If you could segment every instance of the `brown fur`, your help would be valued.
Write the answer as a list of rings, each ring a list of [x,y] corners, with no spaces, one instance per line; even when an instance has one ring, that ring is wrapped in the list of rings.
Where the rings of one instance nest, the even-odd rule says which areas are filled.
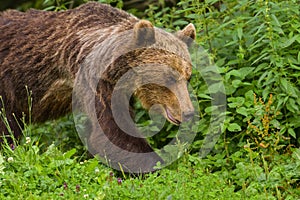
[[[115,84],[122,75],[130,69],[142,64],[163,64],[171,66],[180,74],[175,83],[168,84],[176,94],[161,86],[149,84],[138,89],[135,94],[141,101],[143,106],[148,109],[154,104],[160,104],[165,106],[178,123],[184,120],[185,114],[189,114],[193,111],[186,87],[186,80],[190,79],[191,69],[186,43],[184,36],[195,38],[195,28],[191,25],[177,33],[177,37],[154,27],[149,21],[140,20],[125,12],[106,5],[95,3],[88,3],[75,9],[61,12],[50,12],[34,10],[30,10],[24,13],[13,10],[9,10],[0,14],[0,94],[4,100],[4,104],[6,109],[9,122],[16,136],[20,135],[20,131],[12,115],[13,112],[19,120],[23,111],[28,115],[27,95],[25,85],[32,91],[33,103],[32,117],[34,122],[42,122],[49,119],[59,117],[71,112],[73,86],[79,67],[83,66],[93,74],[103,71],[103,75],[99,82],[95,91],[82,89],[79,96],[85,96],[85,92],[91,92],[95,95],[96,116],[106,136],[95,133],[93,127],[88,139],[90,147],[95,154],[105,155],[111,160],[117,159],[134,171],[136,163],[131,163],[129,155],[109,151],[104,147],[110,142],[129,152],[141,153],[153,151],[145,139],[131,136],[123,132],[115,122],[112,113],[110,103]],[[107,68],[103,69],[95,64],[95,59],[103,56],[99,51],[104,40],[112,35],[129,30],[134,30],[134,38],[126,38],[115,41],[109,51],[113,62]],[[152,168],[157,161],[164,162],[154,153],[152,158],[140,158],[142,169],[145,165]],[[165,81],[166,77],[171,76],[159,70],[149,72]],[[126,52],[127,44],[138,47],[134,52]],[[7,132],[4,124],[0,121],[0,132]],[[178,95],[185,106],[180,109],[179,102],[176,97]],[[96,149],[100,145],[107,150],[103,153]],[[123,51],[127,53],[119,57],[113,57]],[[168,118],[162,106],[160,112]],[[84,103],[89,104],[89,99],[85,98]],[[142,80],[137,79],[136,83]],[[179,51],[182,55],[178,56]]]

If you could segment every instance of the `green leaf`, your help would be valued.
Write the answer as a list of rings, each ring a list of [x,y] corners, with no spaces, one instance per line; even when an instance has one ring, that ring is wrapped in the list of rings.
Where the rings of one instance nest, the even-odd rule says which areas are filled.
[[[5,163],[2,153],[0,155],[0,174],[2,174],[3,176],[5,167],[4,163]]]
[[[254,94],[253,90],[250,90],[246,92],[245,95],[246,100],[249,101],[254,102]]]
[[[231,60],[226,64],[228,65],[231,66],[229,65],[234,65],[239,63],[241,61],[238,59],[233,59],[235,60]]]
[[[239,88],[240,84],[241,84],[241,80],[233,80],[232,83],[233,87],[238,88]]]
[[[188,22],[183,20],[176,20],[173,24],[173,26],[177,26],[186,25],[188,24]]]
[[[275,127],[275,128],[280,129],[280,122],[278,120],[274,119],[272,119],[270,123],[271,124]]]
[[[296,38],[296,40],[299,44],[300,42],[300,35],[299,34],[295,36]]]
[[[293,44],[297,38],[299,36],[297,35],[291,38],[287,39],[286,38],[283,42],[282,40],[281,43],[279,43],[281,47],[282,48],[286,48]]]
[[[199,18],[199,15],[197,14],[190,14],[186,16],[186,18],[195,19]]]
[[[280,22],[279,21],[275,15],[273,14],[271,14],[271,18],[272,17],[274,21],[277,26],[281,26]]]
[[[231,76],[235,76],[240,78],[241,76],[242,78],[242,75],[239,71],[234,69],[235,70],[232,70],[226,73],[225,78],[225,80],[229,80]]]
[[[211,94],[223,91],[223,83],[222,82],[218,82],[213,84],[212,84],[208,86],[208,90],[210,94]]]
[[[242,39],[243,31],[242,27],[238,27],[237,30],[237,34],[239,39],[241,40]]]
[[[219,67],[220,67],[224,65],[225,63],[226,58],[224,58],[217,60],[218,61],[214,64]]]
[[[144,116],[145,112],[144,110],[139,110],[135,115],[135,121],[137,122]]]
[[[297,88],[294,87],[292,83],[285,78],[280,78],[281,87],[286,93],[287,94],[290,96],[297,98],[299,98],[298,95],[299,92]]]
[[[227,129],[231,132],[236,132],[241,131],[241,129],[240,125],[239,125],[236,123],[233,123],[229,124],[229,125]]]
[[[156,126],[150,126],[149,130],[152,132],[157,132],[161,130]]]
[[[294,138],[296,139],[296,135],[295,131],[291,128],[288,128],[288,131],[289,135],[290,135]]]
[[[243,79],[250,74],[254,72],[252,71],[256,68],[254,67],[243,67],[238,70],[240,72],[241,76],[239,76]]]
[[[206,108],[205,111],[206,113],[210,113],[214,111],[219,109],[219,107],[217,106],[210,106]]]
[[[287,109],[293,113],[297,113],[295,112],[299,111],[299,109],[297,105],[296,106],[296,102],[293,98],[289,98],[286,105]]]
[[[290,66],[292,69],[299,70],[300,72],[300,66],[297,66],[293,64],[290,64]],[[298,52],[300,53],[300,51]],[[299,57],[298,59],[300,59]],[[299,54],[299,55],[300,55],[300,54]]]
[[[97,159],[93,159],[95,160],[89,160],[89,162],[90,162],[86,168],[87,173],[90,172],[94,172],[95,168],[99,165],[99,163]]]
[[[237,108],[236,112],[242,115],[247,116],[248,116],[248,109],[244,107],[239,107],[241,108]]]
[[[243,105],[245,101],[245,98],[241,97],[230,97],[229,99],[228,97],[228,102],[232,102],[233,103],[228,103],[228,106],[231,108],[239,107]]]
[[[294,158],[299,161],[298,162],[300,161],[300,149],[298,148],[297,150],[296,148],[292,155],[293,157]]]
[[[69,152],[64,153],[64,158],[71,158],[71,156],[73,156],[76,152],[77,150],[74,148],[68,151]]]
[[[288,82],[285,78],[281,78],[280,81],[281,85],[283,86],[284,90],[288,90]]]
[[[198,97],[205,99],[207,99],[211,100],[213,98],[211,96],[201,93],[200,94],[199,92]]]

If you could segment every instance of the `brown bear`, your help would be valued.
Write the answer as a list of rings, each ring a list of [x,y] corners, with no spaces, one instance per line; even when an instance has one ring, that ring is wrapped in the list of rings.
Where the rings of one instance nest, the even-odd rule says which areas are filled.
[[[0,13],[0,94],[4,104],[0,103],[0,108],[5,107],[8,122],[16,138],[21,134],[18,121],[24,112],[28,119],[28,107],[26,85],[32,92],[32,121],[36,123],[59,117],[71,112],[74,107],[80,108],[78,112],[84,112],[91,120],[85,131],[87,135],[83,136],[92,154],[105,158],[111,166],[115,167],[123,166],[124,171],[135,172],[139,171],[144,172],[152,171],[157,162],[165,162],[153,150],[144,137],[140,137],[138,131],[133,127],[128,127],[130,134],[120,127],[116,121],[116,116],[126,124],[130,117],[121,112],[113,113],[113,105],[121,111],[128,95],[119,94],[119,103],[112,105],[113,92],[120,78],[132,69],[145,75],[134,76],[132,85],[122,82],[121,87],[134,88],[133,95],[137,97],[145,109],[150,109],[153,105],[158,105],[156,110],[162,114],[172,123],[178,125],[192,116],[194,111],[187,88],[187,82],[191,76],[192,66],[188,52],[188,46],[195,37],[195,27],[191,24],[187,25],[184,29],[174,34],[169,33],[155,27],[148,21],[139,19],[123,11],[104,4],[94,3],[85,4],[77,8],[71,10],[56,12],[33,10],[22,12],[11,10]],[[146,76],[155,77],[162,85],[144,81]],[[8,132],[4,123],[0,121],[0,132],[5,137]],[[171,66],[169,70],[162,66]],[[128,111],[133,114],[131,106]]]

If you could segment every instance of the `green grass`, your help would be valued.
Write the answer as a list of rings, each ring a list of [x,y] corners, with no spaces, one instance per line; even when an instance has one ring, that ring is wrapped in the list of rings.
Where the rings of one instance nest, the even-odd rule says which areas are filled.
[[[54,140],[48,147],[33,129],[34,136],[23,138],[18,146],[3,145],[0,157],[0,199],[121,199],[297,199],[300,195],[300,150],[291,148],[285,153],[268,156],[251,150],[248,146],[241,147],[240,150],[228,156],[223,152],[208,156],[202,159],[196,154],[185,153],[183,157],[168,167],[150,174],[140,175],[123,174],[99,163],[96,158],[91,158],[79,148],[67,148],[67,144],[71,145],[81,142],[76,139],[65,139],[71,136],[62,132],[70,126],[71,119],[63,118],[60,122],[60,130],[56,128],[65,138],[62,142],[58,143],[62,138]],[[53,121],[44,125],[36,127],[36,130],[46,129],[59,122]]]

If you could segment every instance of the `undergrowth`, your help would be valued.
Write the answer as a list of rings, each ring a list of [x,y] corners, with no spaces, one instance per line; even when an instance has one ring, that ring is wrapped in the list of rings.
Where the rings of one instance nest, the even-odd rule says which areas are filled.
[[[194,75],[190,81],[198,97],[201,118],[197,128],[198,134],[188,152],[170,166],[152,174],[143,175],[124,175],[98,163],[97,159],[89,157],[77,136],[70,116],[41,125],[29,126],[27,134],[13,145],[7,143],[2,145],[0,160],[0,199],[85,199],[257,199],[300,199],[300,125],[299,121],[300,91],[299,73],[300,67],[300,3],[294,0],[284,1],[271,0],[265,1],[238,1],[234,0],[224,1],[216,7],[217,0],[196,1],[192,0],[180,1],[175,8],[152,5],[141,15],[155,24],[168,30],[179,30],[191,21],[197,28],[197,43],[204,47],[214,61],[221,75],[226,89],[227,103],[226,120],[222,127],[222,134],[212,152],[204,158],[200,158],[198,154],[206,134],[210,133],[209,124],[211,114],[210,93],[200,73]],[[83,2],[77,0],[75,5],[70,1],[43,1],[39,8],[50,10],[62,10]],[[176,130],[170,125],[166,125],[165,132],[157,136],[151,144],[159,144],[166,141],[166,137],[176,135]],[[143,125],[150,124],[143,110],[139,110],[137,114],[139,122]],[[100,1],[122,7],[122,1],[105,1]]]

